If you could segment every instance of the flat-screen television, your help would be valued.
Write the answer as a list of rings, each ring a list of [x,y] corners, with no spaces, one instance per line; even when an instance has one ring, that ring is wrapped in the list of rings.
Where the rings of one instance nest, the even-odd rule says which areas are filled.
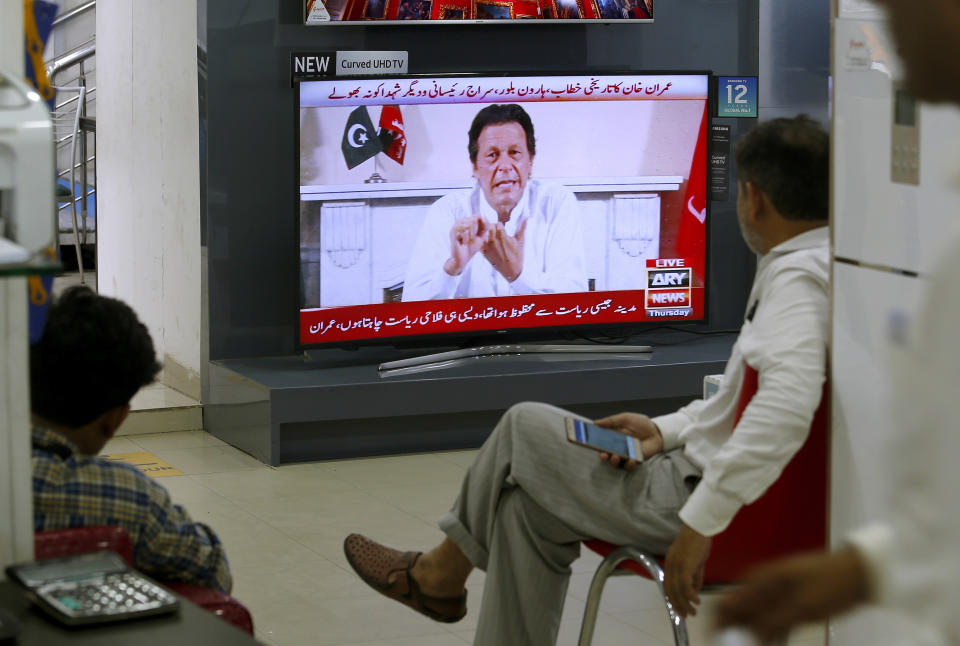
[[[299,242],[301,291],[299,345],[414,341],[417,337],[500,334],[506,331],[546,333],[705,319],[707,239],[707,144],[710,75],[706,73],[620,73],[588,75],[451,75],[428,77],[355,77],[299,83]]]
[[[510,20],[547,22],[653,22],[655,1],[651,0],[304,0],[304,22],[308,25],[332,25],[362,22],[366,24],[409,24],[413,22],[436,24],[453,24],[465,22],[488,23]]]

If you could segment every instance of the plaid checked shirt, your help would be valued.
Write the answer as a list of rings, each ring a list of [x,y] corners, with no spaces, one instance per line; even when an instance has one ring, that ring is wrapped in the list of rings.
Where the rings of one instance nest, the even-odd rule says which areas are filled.
[[[34,425],[32,432],[32,458],[34,521],[34,531],[105,525],[121,525],[129,531],[134,549],[134,566],[139,570],[160,580],[191,583],[229,592],[231,581],[228,564],[222,544],[214,532],[204,524],[194,522],[182,507],[173,504],[166,489],[129,465],[80,454],[75,444],[55,430]]]

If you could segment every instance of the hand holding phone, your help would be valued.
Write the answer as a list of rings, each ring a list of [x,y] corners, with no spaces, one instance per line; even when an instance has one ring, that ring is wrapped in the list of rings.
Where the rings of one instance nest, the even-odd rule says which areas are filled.
[[[628,465],[634,465],[644,459],[640,439],[617,430],[603,427],[577,418],[567,417],[566,422],[568,441],[592,449],[601,453],[601,459],[608,455],[610,459],[616,458],[615,466],[619,465],[620,460],[626,460]]]
[[[645,415],[637,413],[624,412],[594,421],[597,426],[618,431],[624,434],[637,438],[640,442],[643,456],[647,458],[663,451],[663,439],[659,429],[653,421]],[[601,453],[601,458],[609,462],[612,466],[619,467],[623,461],[620,456]],[[629,469],[636,466],[628,461],[625,466]]]

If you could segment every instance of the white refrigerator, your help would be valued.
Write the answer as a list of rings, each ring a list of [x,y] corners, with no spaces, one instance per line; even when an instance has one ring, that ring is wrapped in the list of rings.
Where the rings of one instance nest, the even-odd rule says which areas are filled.
[[[831,352],[832,418],[830,534],[833,547],[841,545],[850,530],[870,521],[883,519],[891,485],[888,469],[890,440],[897,431],[891,420],[889,360],[899,351],[905,333],[917,313],[928,275],[949,242],[960,236],[960,111],[915,102],[901,85],[902,72],[883,12],[864,0],[839,1],[833,26],[832,169],[833,302]],[[827,633],[830,645],[941,644],[925,627],[914,625],[905,617],[889,610],[865,609],[831,622]]]

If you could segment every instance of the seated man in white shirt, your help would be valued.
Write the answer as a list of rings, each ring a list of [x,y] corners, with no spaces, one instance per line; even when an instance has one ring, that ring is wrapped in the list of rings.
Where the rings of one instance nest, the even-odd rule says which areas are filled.
[[[351,565],[370,586],[436,620],[457,621],[466,613],[465,581],[474,566],[487,571],[475,645],[555,643],[572,562],[578,557],[580,540],[595,537],[614,543],[638,545],[666,556],[666,589],[679,614],[694,614],[711,537],[723,531],[740,508],[762,496],[805,441],[824,385],[828,327],[828,136],[815,121],[800,117],[763,122],[736,147],[739,176],[738,217],[745,242],[762,257],[748,301],[746,319],[727,365],[722,386],[709,401],[698,400],[672,414],[651,419],[638,413],[621,413],[595,422],[639,438],[644,458],[641,464],[587,450],[566,441],[565,418],[573,414],[545,404],[526,403],[513,406],[501,419],[467,473],[457,502],[439,523],[447,538],[432,551],[400,553],[354,533],[343,545]],[[759,388],[733,431],[735,416],[746,365],[759,372]]]
[[[516,104],[495,104],[483,108],[475,117],[469,131],[468,151],[477,183],[472,189],[454,192],[439,199],[429,208],[407,267],[402,298],[406,301],[533,294],[582,292],[587,290],[586,270],[581,218],[576,198],[566,188],[531,178],[536,146],[533,123],[524,109]]]

